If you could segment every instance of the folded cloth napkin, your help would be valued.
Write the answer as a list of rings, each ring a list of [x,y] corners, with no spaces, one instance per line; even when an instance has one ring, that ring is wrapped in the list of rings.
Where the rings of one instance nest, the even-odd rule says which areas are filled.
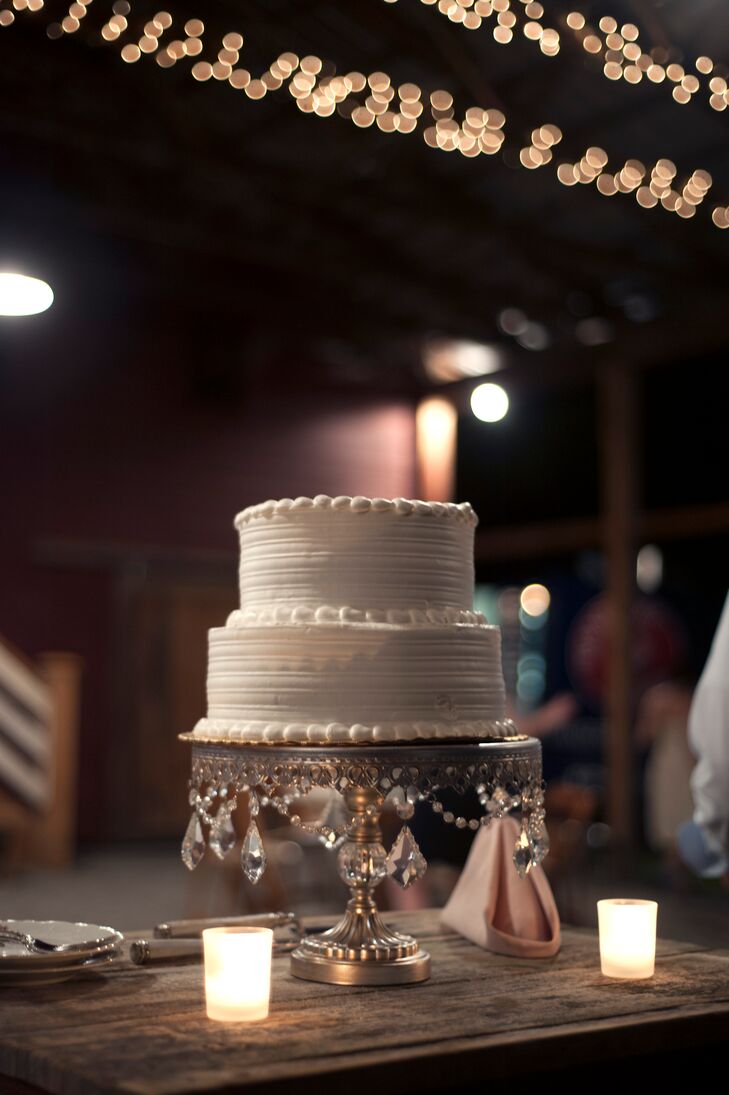
[[[560,949],[560,919],[549,883],[541,866],[533,868],[524,880],[519,877],[512,859],[514,847],[521,829],[513,818],[506,817],[480,830],[474,841],[464,868],[452,894],[442,913],[442,923],[478,945],[498,953],[528,958],[552,957]]]

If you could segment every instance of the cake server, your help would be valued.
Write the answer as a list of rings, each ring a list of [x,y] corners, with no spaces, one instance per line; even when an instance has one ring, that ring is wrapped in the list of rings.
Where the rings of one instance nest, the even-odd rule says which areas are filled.
[[[199,937],[204,929],[216,927],[267,927],[273,929],[279,927],[290,927],[301,934],[301,925],[295,913],[281,911],[228,917],[175,920],[158,924],[153,931],[156,939],[193,939]]]
[[[131,941],[129,952],[129,956],[132,963],[139,966],[170,962],[201,961],[203,957],[203,942],[201,938],[165,938],[161,939],[144,939]],[[297,936],[283,941],[274,941],[273,954],[290,953],[301,941],[301,936]]]
[[[129,949],[129,956],[132,963],[136,965],[147,965],[152,963],[187,960],[201,960],[203,953],[203,944],[200,938],[158,938],[148,940],[144,939],[131,941]]]
[[[203,943],[200,937],[174,937],[133,940],[130,944],[129,957],[134,965],[146,965],[172,961],[201,960],[203,955]],[[317,925],[293,933],[290,938],[274,939],[273,954],[280,954],[289,952],[296,948],[307,934],[325,931],[331,925]],[[205,922],[206,926],[258,926],[247,924],[230,925]],[[239,920],[242,918],[229,918]]]

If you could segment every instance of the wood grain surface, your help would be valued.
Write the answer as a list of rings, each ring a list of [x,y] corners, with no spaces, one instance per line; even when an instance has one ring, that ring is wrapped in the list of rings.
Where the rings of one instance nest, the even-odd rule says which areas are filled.
[[[86,980],[35,989],[0,989],[0,1075],[16,1080],[13,1091],[27,1090],[23,1084],[60,1095],[215,1093],[343,1090],[348,1093],[425,1091],[460,1085],[484,1091],[487,1081],[502,1076],[518,1077],[540,1070],[593,1066],[601,1061],[715,1045],[729,1036],[729,953],[659,940],[655,978],[638,982],[612,981],[601,976],[596,933],[565,927],[561,952],[551,960],[522,960],[495,955],[440,927],[438,911],[390,914],[387,919],[416,935],[434,958],[430,982],[406,987],[346,988],[297,980],[290,975],[288,956],[274,958],[271,1014],[266,1022],[249,1026],[212,1023],[205,1016],[201,965],[134,967],[125,960]]]

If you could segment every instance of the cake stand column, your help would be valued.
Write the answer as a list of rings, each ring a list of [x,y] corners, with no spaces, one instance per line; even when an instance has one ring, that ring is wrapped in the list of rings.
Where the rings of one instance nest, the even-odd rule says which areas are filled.
[[[300,978],[338,984],[378,985],[411,983],[427,980],[430,975],[430,956],[418,947],[416,940],[390,928],[382,921],[372,892],[386,875],[386,852],[381,842],[380,817],[384,797],[376,788],[349,787],[342,793],[351,816],[345,842],[338,852],[339,875],[351,891],[351,896],[342,920],[333,928],[321,934],[308,936],[292,954],[291,965],[292,973]]]

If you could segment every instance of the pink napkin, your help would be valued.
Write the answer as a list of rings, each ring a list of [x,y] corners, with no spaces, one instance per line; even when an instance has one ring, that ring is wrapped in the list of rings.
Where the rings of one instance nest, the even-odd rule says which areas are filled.
[[[518,875],[512,860],[514,846],[521,830],[518,824],[512,817],[505,817],[480,830],[474,841],[464,868],[452,894],[442,913],[442,922],[476,944],[497,953],[528,958],[552,957],[560,949],[560,920],[550,885],[541,866],[533,868],[523,881]]]

